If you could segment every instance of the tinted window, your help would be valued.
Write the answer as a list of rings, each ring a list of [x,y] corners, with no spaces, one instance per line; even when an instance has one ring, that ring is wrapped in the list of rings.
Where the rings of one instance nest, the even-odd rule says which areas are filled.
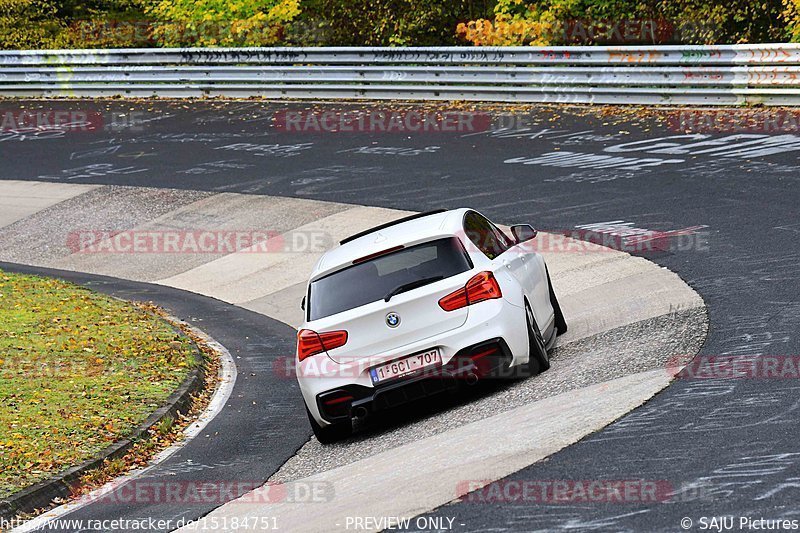
[[[476,212],[469,212],[465,215],[464,222],[464,227],[466,235],[474,245],[490,259],[494,259],[509,248],[510,244],[506,236],[487,219]]]
[[[319,319],[383,299],[391,292],[405,285],[428,280],[425,284],[456,275],[469,270],[472,267],[460,242],[455,238],[446,238],[403,249],[347,268],[310,283],[309,320]]]

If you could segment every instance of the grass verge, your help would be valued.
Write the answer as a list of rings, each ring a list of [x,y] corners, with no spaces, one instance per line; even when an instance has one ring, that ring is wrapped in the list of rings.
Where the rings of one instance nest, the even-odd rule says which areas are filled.
[[[159,408],[182,382],[195,362],[196,353],[190,340],[148,309],[114,299],[59,280],[0,272],[0,499],[47,478],[69,467],[91,458],[111,444],[125,437],[154,411]]]

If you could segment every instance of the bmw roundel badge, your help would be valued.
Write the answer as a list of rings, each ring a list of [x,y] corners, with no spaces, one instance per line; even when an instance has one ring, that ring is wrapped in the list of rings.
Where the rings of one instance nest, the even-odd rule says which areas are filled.
[[[401,321],[400,316],[396,313],[393,312],[386,315],[386,322],[387,326],[391,328],[395,328],[399,326]]]

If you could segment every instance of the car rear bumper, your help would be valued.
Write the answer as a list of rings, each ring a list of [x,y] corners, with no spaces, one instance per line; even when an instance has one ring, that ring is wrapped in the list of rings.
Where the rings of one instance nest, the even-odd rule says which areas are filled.
[[[473,384],[482,379],[496,379],[506,377],[513,358],[510,350],[504,340],[499,338],[489,340],[466,348],[457,353],[448,363],[440,367],[421,372],[415,376],[376,386],[372,388],[358,385],[350,385],[319,394],[316,399],[316,405],[322,418],[329,423],[348,421],[353,418],[364,418],[378,412],[391,409],[439,394],[456,391],[461,384]],[[327,404],[327,399],[332,399],[334,403]],[[342,397],[350,400],[341,401]]]
[[[324,426],[345,417],[325,417],[318,400],[330,391],[344,390],[351,391],[352,400],[340,399],[340,403],[344,404],[372,399],[370,409],[377,410],[396,403],[395,396],[401,399],[429,396],[441,391],[447,381],[454,381],[455,376],[451,370],[457,355],[468,349],[496,340],[502,340],[504,353],[507,358],[506,367],[519,365],[528,361],[528,338],[525,311],[501,298],[477,304],[470,309],[469,317],[463,326],[433,338],[423,339],[401,349],[365,358],[359,358],[347,363],[337,363],[323,355],[308,358],[297,365],[297,375],[302,393],[309,410],[317,422]],[[439,379],[429,379],[433,376],[406,377],[399,383],[374,385],[370,376],[371,367],[435,348],[439,350],[446,373]],[[416,383],[426,378],[435,383]],[[460,370],[466,377],[470,371]],[[400,390],[402,384],[410,387]]]

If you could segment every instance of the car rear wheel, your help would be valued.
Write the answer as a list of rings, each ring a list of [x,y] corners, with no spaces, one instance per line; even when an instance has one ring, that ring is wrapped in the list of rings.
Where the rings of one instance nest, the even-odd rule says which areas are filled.
[[[567,332],[568,327],[553,288],[548,271],[546,270],[549,289],[549,295],[551,304],[554,310],[554,323],[556,330],[556,335],[559,336]]]
[[[346,422],[338,423],[323,427],[318,424],[306,406],[306,409],[310,424],[317,440],[322,444],[331,444],[347,438],[352,435],[352,423]]]
[[[530,374],[533,375],[546,371],[550,368],[550,361],[542,335],[537,325],[531,309],[526,301],[525,308],[529,342],[529,360],[528,365],[530,368]]]

